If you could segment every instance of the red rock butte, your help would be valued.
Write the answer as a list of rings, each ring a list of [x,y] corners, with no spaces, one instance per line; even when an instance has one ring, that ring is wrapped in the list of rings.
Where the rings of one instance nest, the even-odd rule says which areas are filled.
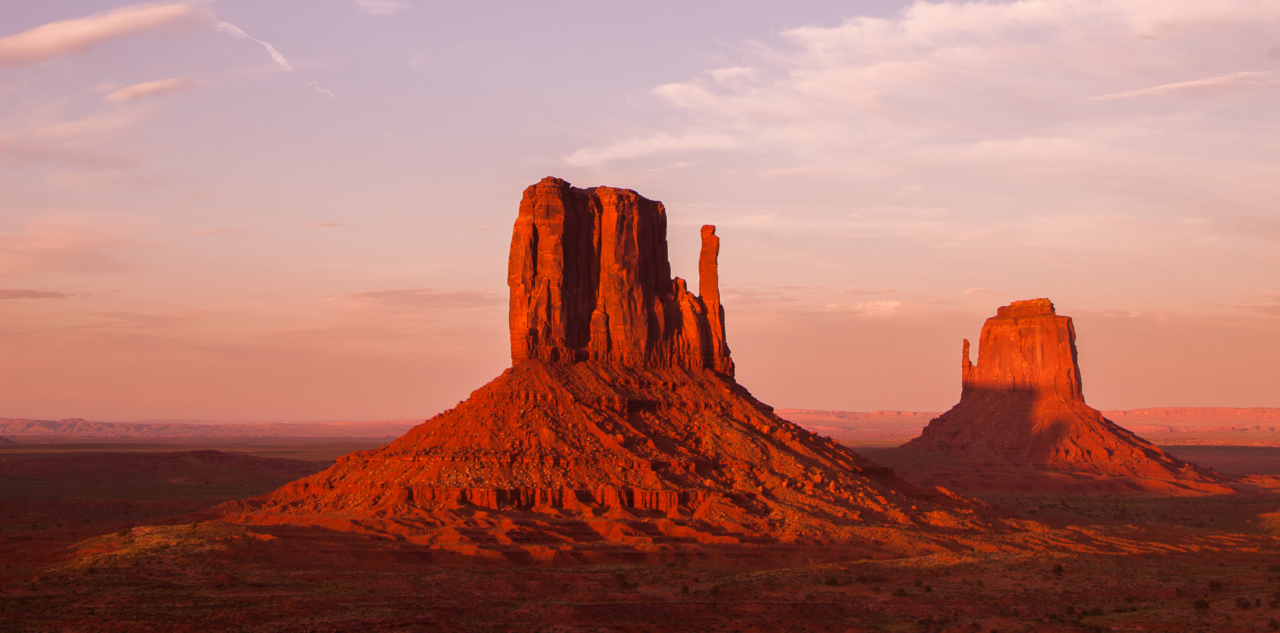
[[[590,551],[658,551],[736,544],[846,542],[868,544],[887,527],[950,533],[989,527],[994,521],[982,507],[944,491],[918,489],[832,440],[814,434],[780,418],[735,381],[717,286],[719,241],[712,226],[703,227],[698,297],[688,291],[686,281],[671,277],[667,253],[665,208],[631,190],[602,187],[579,189],[549,177],[525,190],[514,229],[509,264],[512,366],[453,409],[441,413],[381,449],[349,454],[329,469],[256,498],[221,506],[223,517],[241,523],[306,525],[378,533],[471,555],[541,560]]]
[[[658,367],[710,368],[733,377],[733,364],[725,341],[724,313],[719,300],[717,262],[720,243],[713,226],[702,227],[699,297],[688,292],[685,280],[671,277],[666,238],[666,215],[662,203],[648,200],[631,190],[606,187],[577,190],[561,179],[547,178],[525,190],[513,233],[509,264],[511,354],[513,365],[532,358],[551,362],[591,360],[635,368]]]
[[[1220,491],[1217,474],[1169,456],[1161,449],[1107,419],[1085,403],[1077,355],[1075,329],[1070,317],[1057,315],[1053,303],[1043,298],[1016,302],[999,308],[995,317],[987,319],[982,329],[977,364],[971,363],[969,340],[962,342],[962,395],[958,404],[930,422],[921,435],[884,457],[891,464],[902,466],[915,454],[917,465],[927,461],[939,464],[958,461],[991,465],[1015,464],[1050,470],[1073,471],[1107,476],[1174,480],[1196,489]]]

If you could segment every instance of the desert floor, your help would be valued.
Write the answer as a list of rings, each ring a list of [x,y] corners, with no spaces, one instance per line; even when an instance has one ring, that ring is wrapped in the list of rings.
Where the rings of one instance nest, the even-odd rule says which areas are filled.
[[[712,550],[598,564],[529,568],[441,557],[428,549],[392,540],[300,528],[241,527],[206,520],[196,513],[223,501],[251,496],[325,467],[340,454],[377,443],[218,441],[216,445],[111,443],[49,444],[26,441],[0,450],[0,631],[408,630],[477,631],[1280,631],[1280,528],[1268,515],[1280,511],[1280,495],[1261,492],[1219,496],[986,494],[979,497],[1015,516],[1059,529],[1154,545],[1141,551],[958,553],[909,558],[844,556],[838,548],[797,548],[784,560],[736,550]],[[1280,464],[1280,448],[1178,447],[1181,456],[1232,474],[1274,474]]]

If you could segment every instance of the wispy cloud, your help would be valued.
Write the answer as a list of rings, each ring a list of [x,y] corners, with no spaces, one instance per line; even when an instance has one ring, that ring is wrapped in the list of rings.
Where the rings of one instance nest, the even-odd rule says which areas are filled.
[[[285,57],[271,44],[265,41],[252,37],[238,27],[227,22],[216,20],[214,24],[215,29],[238,39],[249,40],[255,42],[264,47],[274,62],[281,68],[286,71],[293,71],[293,67]]]
[[[56,299],[67,298],[71,295],[59,292],[34,290],[32,289],[0,289],[0,300],[35,299]]]
[[[210,311],[198,310],[192,311],[179,311],[167,313],[143,313],[127,311],[102,311],[89,313],[90,315],[105,320],[102,327],[116,328],[132,330],[168,330],[182,327],[205,320],[211,316]]]
[[[218,31],[239,39],[252,41],[262,46],[268,53],[277,66],[288,72],[295,72],[293,65],[270,43],[251,36],[238,27],[230,23],[214,19],[214,28]],[[320,86],[318,82],[299,79],[300,83],[309,87],[319,93],[334,99],[338,98],[336,94],[331,91]]]
[[[203,13],[194,3],[133,4],[79,18],[53,22],[13,35],[0,38],[0,67],[34,63],[73,53],[82,52],[102,43],[154,30]]]
[[[825,306],[824,311],[831,312],[849,313],[866,316],[879,317],[889,316],[898,313],[904,304],[900,301],[888,300],[869,302],[863,302],[851,305],[837,304],[829,304]]]
[[[1189,93],[1205,92],[1228,88],[1276,85],[1280,83],[1271,72],[1256,71],[1252,72],[1238,72],[1225,75],[1195,80],[1170,83],[1129,91],[1098,96],[1085,99],[1089,101],[1098,101],[1144,97],[1155,97]]]
[[[217,229],[215,230],[201,230],[184,233],[184,235],[191,236],[211,236],[227,234],[242,234],[249,233],[249,231],[244,229]]]
[[[94,228],[68,218],[48,218],[29,221],[23,231],[11,232],[0,232],[0,277],[15,277],[42,271],[107,272],[128,267],[117,257],[120,251],[138,247],[138,242],[114,233]]]
[[[343,224],[338,222],[316,222],[309,225],[313,227],[326,228],[332,228],[336,227],[343,226]]]
[[[104,96],[104,101],[135,101],[144,97],[153,97],[189,89],[202,85],[203,82],[190,80],[182,77],[176,77],[166,79],[137,84],[117,89]]]
[[[435,312],[463,310],[492,307],[501,302],[501,297],[493,293],[477,291],[451,290],[445,291],[428,288],[411,288],[390,290],[366,291],[330,297],[329,301],[341,304]]]
[[[645,138],[633,139],[601,147],[592,147],[579,149],[565,159],[569,164],[579,166],[591,166],[615,160],[681,150],[716,149],[729,149],[742,145],[743,141],[728,135],[720,134],[697,134],[682,136],[674,136],[666,134],[659,134]]]
[[[376,15],[394,15],[412,8],[410,4],[405,0],[353,0],[353,4],[360,10],[366,13]]]

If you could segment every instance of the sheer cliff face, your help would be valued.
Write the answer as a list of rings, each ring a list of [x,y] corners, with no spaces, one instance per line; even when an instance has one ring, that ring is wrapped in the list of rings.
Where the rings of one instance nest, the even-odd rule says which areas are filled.
[[[1013,302],[998,309],[997,316],[987,319],[982,330],[977,365],[970,363],[969,341],[965,340],[963,346],[962,371],[963,397],[981,390],[1013,390],[1053,395],[1064,399],[1084,401],[1075,345],[1075,331],[1070,317],[1056,315],[1053,303],[1046,298]]]
[[[702,227],[702,251],[699,263],[701,297],[688,292],[685,280],[671,277],[666,240],[666,215],[662,203],[646,199],[632,190],[603,187],[577,190],[561,179],[547,178],[525,190],[513,234],[509,261],[510,325],[513,364],[530,359],[562,363],[595,360],[631,367],[709,368],[733,376],[733,365],[724,336],[724,317],[717,286],[717,259],[719,243],[712,226]]]

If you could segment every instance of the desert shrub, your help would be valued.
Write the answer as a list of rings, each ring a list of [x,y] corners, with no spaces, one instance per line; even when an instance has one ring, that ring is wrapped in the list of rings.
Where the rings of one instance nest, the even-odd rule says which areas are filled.
[[[122,537],[122,538],[131,535],[132,531],[132,527],[125,527],[117,532],[115,536]]]
[[[1068,605],[1061,608],[1064,614],[1069,616],[1075,614],[1076,610],[1073,606]]]
[[[1268,571],[1275,573],[1280,573],[1280,565],[1272,565],[1268,567]]]
[[[1054,564],[1051,569],[1051,571],[1053,574],[1061,576],[1065,570],[1061,564]]]
[[[1208,584],[1210,591],[1215,592],[1220,592],[1223,588],[1222,582],[1216,581],[1209,581]]]
[[[1244,597],[1240,597],[1235,600],[1236,607],[1243,610],[1247,610],[1253,608],[1253,602],[1249,599]]]
[[[914,586],[918,588],[923,586],[923,582],[922,580],[917,578],[913,581]]]
[[[856,576],[855,582],[862,583],[867,583],[871,581],[868,576],[864,574]]]
[[[1104,613],[1102,608],[1094,606],[1088,613],[1092,616],[1100,616]]]
[[[1207,600],[1203,599],[1198,599],[1193,603],[1193,607],[1198,611],[1202,612],[1206,611],[1210,608],[1210,604]]]
[[[829,586],[839,586],[840,583],[838,578],[833,575],[829,576],[822,581],[822,584]]]
[[[1272,631],[1276,631],[1280,630],[1280,622],[1275,618],[1271,618],[1268,623],[1268,629]]]
[[[893,593],[894,597],[904,597],[908,594],[904,588],[898,587],[900,588],[895,589]]]
[[[925,585],[924,587],[924,591],[928,593],[933,591],[933,589],[931,585]]]
[[[690,592],[688,585],[682,585],[681,592],[683,594],[689,594]]]

